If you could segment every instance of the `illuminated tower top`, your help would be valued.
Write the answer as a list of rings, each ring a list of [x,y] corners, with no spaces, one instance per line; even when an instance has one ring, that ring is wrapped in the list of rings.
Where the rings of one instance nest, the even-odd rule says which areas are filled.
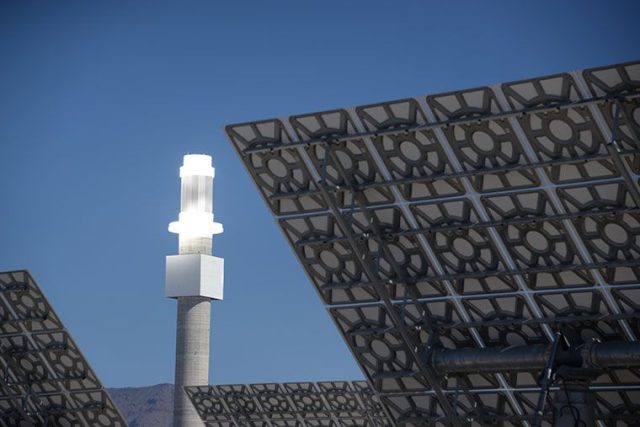
[[[166,267],[166,296],[171,297],[202,297],[222,300],[223,286],[223,259],[212,256],[212,236],[223,232],[222,224],[214,222],[213,205],[213,183],[215,172],[210,155],[190,154],[184,156],[183,165],[180,169],[181,185],[181,208],[178,221],[170,222],[168,230],[179,235],[179,255],[168,256]]]
[[[213,205],[213,182],[215,174],[215,170],[212,165],[212,159],[210,155],[196,154],[184,155],[183,165],[180,169],[181,185],[181,208],[178,221],[170,222],[168,230],[179,235],[180,254],[200,253],[205,254],[211,254],[211,236],[223,232],[222,224],[214,222]]]

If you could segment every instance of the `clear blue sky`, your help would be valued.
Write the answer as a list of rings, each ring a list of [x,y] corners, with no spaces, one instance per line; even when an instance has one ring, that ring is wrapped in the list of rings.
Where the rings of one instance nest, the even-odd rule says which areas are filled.
[[[215,240],[215,253],[226,261],[225,300],[213,306],[211,382],[220,383],[361,378],[361,373],[222,131],[225,124],[459,89],[640,58],[640,1],[204,1],[4,1],[0,5],[0,271],[27,268],[32,272],[104,383],[109,386],[140,386],[173,381],[175,334],[175,301],[164,298],[164,257],[177,251],[177,238],[166,231],[167,224],[177,216],[179,205],[178,168],[184,153],[208,153],[214,155],[216,219],[224,223],[226,232]]]

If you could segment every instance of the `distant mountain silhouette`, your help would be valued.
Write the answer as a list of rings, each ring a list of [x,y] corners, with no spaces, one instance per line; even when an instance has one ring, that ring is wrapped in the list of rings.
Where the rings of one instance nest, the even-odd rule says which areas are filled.
[[[112,388],[108,390],[112,398],[128,422],[130,427],[168,427],[172,426],[174,385],[173,384],[159,384],[154,386],[142,387],[118,388]]]

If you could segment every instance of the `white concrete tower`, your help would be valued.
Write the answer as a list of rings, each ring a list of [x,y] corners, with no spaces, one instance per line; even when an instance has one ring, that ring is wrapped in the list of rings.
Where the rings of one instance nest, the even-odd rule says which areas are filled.
[[[212,236],[223,232],[222,225],[214,222],[213,209],[213,186],[214,170],[211,157],[207,155],[185,155],[183,165],[180,169],[181,185],[181,210],[178,221],[169,224],[169,231],[179,235],[179,255],[168,256],[166,260],[166,296],[177,299],[177,318],[174,417],[174,427],[190,427],[203,425],[194,408],[183,389],[187,385],[208,385],[211,300],[223,300],[223,259],[212,256]]]

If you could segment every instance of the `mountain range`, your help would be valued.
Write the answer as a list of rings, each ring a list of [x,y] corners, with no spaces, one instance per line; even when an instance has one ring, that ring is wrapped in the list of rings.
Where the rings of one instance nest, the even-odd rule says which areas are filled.
[[[173,409],[173,402],[174,388],[173,384],[159,384],[154,386],[142,387],[112,388],[108,390],[112,398],[128,422],[130,427],[171,427],[172,423]]]

